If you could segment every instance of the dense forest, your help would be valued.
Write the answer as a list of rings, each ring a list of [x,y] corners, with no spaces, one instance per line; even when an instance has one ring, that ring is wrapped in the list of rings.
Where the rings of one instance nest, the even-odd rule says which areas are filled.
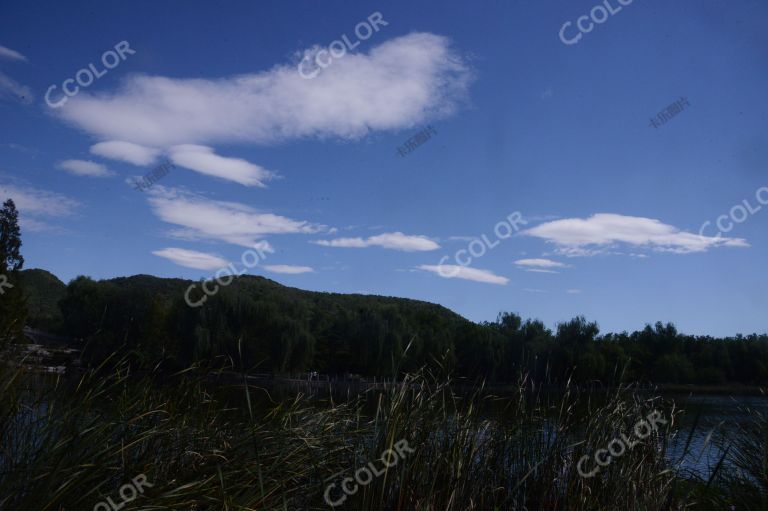
[[[144,275],[100,281],[81,276],[66,285],[44,270],[21,271],[29,316],[27,325],[83,340],[86,346],[85,357],[91,362],[99,362],[118,349],[130,350],[138,363],[156,365],[160,360],[171,369],[220,356],[230,357],[240,367],[259,372],[287,374],[311,371],[334,375],[392,376],[395,366],[401,373],[440,363],[445,365],[458,376],[498,382],[515,381],[523,371],[538,381],[561,383],[570,378],[579,382],[651,381],[655,383],[762,384],[768,382],[768,335],[756,335],[716,338],[680,334],[672,324],[655,323],[637,332],[601,335],[597,324],[580,316],[558,325],[554,333],[538,320],[524,320],[514,313],[501,313],[495,322],[475,324],[441,306],[414,300],[375,296],[312,292],[286,287],[263,277],[241,276],[197,308],[188,307],[183,297],[190,280],[156,278]]]

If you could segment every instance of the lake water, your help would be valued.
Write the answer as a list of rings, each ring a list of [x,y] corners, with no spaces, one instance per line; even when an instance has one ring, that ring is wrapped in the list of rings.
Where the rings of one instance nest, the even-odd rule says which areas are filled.
[[[683,412],[676,416],[678,434],[668,440],[668,457],[670,462],[681,469],[705,478],[709,475],[720,459],[722,451],[712,439],[735,438],[739,433],[739,426],[748,423],[751,418],[749,408],[768,415],[768,398],[763,396],[731,396],[708,394],[661,394],[667,402],[674,401],[675,407]],[[303,394],[319,408],[326,406],[326,401],[330,394],[327,386],[285,386],[280,384],[261,389],[252,387],[251,398],[257,407],[265,409],[273,407],[279,402],[294,399],[298,393]],[[338,403],[354,397],[360,389],[341,384],[334,387],[333,400]],[[482,411],[482,415],[499,423],[504,424],[504,405],[491,405]],[[381,389],[366,393],[364,413],[372,415],[375,411]],[[243,394],[243,387],[237,384],[229,385],[212,383],[232,397]],[[556,403],[561,398],[558,392],[546,393],[545,402]],[[38,375],[36,384],[51,383],[56,380],[49,375]],[[595,405],[605,397],[599,391],[588,395]],[[694,424],[693,433],[686,454],[685,447]],[[494,393],[503,397],[515,398],[512,394]],[[624,433],[630,436],[631,430]]]
[[[669,461],[683,471],[707,478],[720,460],[723,452],[714,440],[730,439],[739,434],[739,426],[747,423],[752,419],[749,409],[768,414],[768,396],[731,396],[716,394],[682,394],[666,393],[661,395],[665,401],[674,401],[676,410],[684,412],[676,416],[676,426],[677,434],[669,440],[667,447]],[[279,400],[295,396],[301,387],[292,386],[284,387],[277,385],[270,396]],[[304,394],[313,399],[325,400],[329,395],[327,387],[307,386],[302,389]],[[334,388],[333,397],[336,402],[343,401],[355,394],[357,389],[351,389],[341,384]],[[374,391],[366,401],[366,409],[373,414],[377,401],[378,391]],[[488,417],[503,420],[500,409],[488,409],[483,413]],[[556,402],[559,398],[559,393],[555,392],[549,397]],[[504,398],[505,393],[494,393]],[[596,396],[595,401],[599,402],[601,398]]]
[[[669,444],[672,462],[681,459],[690,429],[698,419],[698,423],[694,432],[689,449],[689,453],[682,461],[681,468],[686,469],[705,477],[709,475],[720,459],[723,451],[716,445],[707,441],[708,434],[713,431],[713,436],[722,435],[727,439],[739,434],[739,425],[743,425],[750,421],[749,409],[768,414],[768,398],[761,396],[740,396],[732,397],[719,395],[696,394],[692,395],[666,395],[665,397],[673,400],[685,412],[680,418],[680,430],[677,438]]]

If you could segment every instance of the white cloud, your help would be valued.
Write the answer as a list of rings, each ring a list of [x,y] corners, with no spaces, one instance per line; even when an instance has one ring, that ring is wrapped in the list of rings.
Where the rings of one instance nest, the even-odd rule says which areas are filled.
[[[187,144],[170,147],[170,154],[172,161],[177,165],[208,175],[236,182],[246,186],[255,186],[264,187],[263,181],[275,177],[273,173],[259,166],[242,159],[225,157],[215,154],[212,148],[204,146]]]
[[[30,88],[17,82],[5,74],[0,72],[0,99],[8,98],[11,99],[18,100],[29,105],[34,99],[34,94]]]
[[[291,233],[310,234],[326,230],[325,226],[312,224],[306,221],[298,221],[270,213],[260,212],[244,204],[211,200],[189,192],[174,188],[166,188],[160,185],[155,185],[147,191],[149,203],[155,215],[163,221],[183,228],[172,233],[177,237],[193,240],[209,240],[222,241],[250,248],[257,244],[271,252],[271,248],[265,241],[258,241],[266,235]]]
[[[313,243],[324,246],[332,247],[355,248],[363,248],[377,246],[384,248],[409,252],[418,251],[429,251],[439,249],[440,245],[424,236],[418,235],[407,235],[400,232],[392,232],[369,237],[367,239],[359,238],[340,238],[329,240],[323,240],[313,241]]]
[[[344,248],[364,248],[369,246],[365,240],[361,238],[357,237],[358,238],[341,238],[330,240],[320,240],[312,241],[311,243],[317,244],[322,246]]]
[[[152,252],[153,254],[167,259],[178,265],[190,268],[205,270],[217,270],[227,266],[227,261],[217,255],[208,253],[178,248],[166,248],[164,249]]]
[[[499,285],[505,285],[509,282],[508,278],[497,275],[488,270],[477,269],[458,265],[420,265],[419,269],[432,272],[444,278],[455,278]]]
[[[72,174],[80,176],[99,177],[105,177],[113,175],[105,166],[91,161],[79,160],[65,160],[56,165],[60,168],[63,169]]]
[[[152,164],[156,159],[160,150],[128,142],[116,140],[101,142],[90,147],[90,153],[107,158],[123,161],[139,166],[146,166]]]
[[[73,215],[75,211],[80,205],[77,201],[54,192],[10,184],[0,184],[0,202],[4,202],[8,198],[12,199],[20,213],[19,215],[21,228],[32,231],[38,231],[59,230],[40,219],[46,217],[59,218]]]
[[[579,289],[569,289],[565,291],[567,292],[565,293],[570,294],[577,294],[581,293],[581,290]]]
[[[542,269],[533,268],[529,268],[524,271],[538,273],[557,274],[558,272],[552,270]]]
[[[306,266],[280,265],[265,265],[261,267],[268,271],[276,273],[285,274],[297,274],[308,273],[315,272],[313,268]]]
[[[605,249],[617,243],[623,243],[637,247],[645,247],[660,252],[668,252],[682,254],[707,251],[708,249],[722,246],[737,247],[748,247],[748,243],[743,238],[709,237],[685,232],[673,226],[665,224],[656,219],[601,213],[585,219],[575,218],[563,219],[545,223],[524,231],[522,234],[541,238],[558,246],[556,253],[568,256],[589,256],[606,253]]]
[[[0,59],[12,60],[23,61],[27,61],[26,57],[20,53],[4,46],[0,45]]]
[[[536,271],[549,270],[553,268],[565,268],[569,266],[562,263],[547,259],[539,258],[535,258],[533,259],[522,259],[515,261],[515,264],[522,267],[531,269],[528,271]]]
[[[451,115],[466,95],[472,76],[464,58],[453,50],[447,38],[429,33],[414,33],[392,39],[372,48],[369,53],[352,53],[336,60],[313,80],[301,78],[297,67],[298,61],[277,66],[265,71],[216,79],[184,79],[159,76],[132,75],[113,93],[81,91],[56,113],[67,121],[103,140],[123,140],[139,144],[164,148],[179,144],[207,144],[239,142],[268,143],[306,137],[334,137],[352,139],[363,137],[371,131],[409,128],[430,119]]]
[[[580,247],[571,247],[559,246],[554,251],[556,255],[568,257],[591,257],[601,255],[621,255],[621,253],[604,249],[587,249]]]

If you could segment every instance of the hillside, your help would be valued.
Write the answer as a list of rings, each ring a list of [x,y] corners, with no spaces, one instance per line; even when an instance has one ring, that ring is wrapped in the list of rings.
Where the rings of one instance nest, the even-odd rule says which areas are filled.
[[[62,315],[57,303],[66,295],[66,285],[53,274],[43,269],[31,269],[20,272],[23,289],[28,311],[27,325],[34,328],[51,331],[55,331],[61,328]]]
[[[66,286],[47,272],[31,270],[25,282],[30,298],[30,325],[56,325],[55,332],[89,341],[89,357],[100,360],[122,346],[133,349],[148,362],[162,358],[182,365],[219,356],[239,358],[238,340],[242,339],[242,366],[258,370],[282,373],[312,370],[333,373],[389,374],[409,343],[413,340],[406,367],[412,369],[448,352],[453,360],[455,346],[465,344],[462,340],[487,330],[436,304],[401,298],[306,291],[285,286],[263,277],[241,276],[212,296],[202,307],[191,307],[184,301],[184,292],[195,282],[142,275],[98,281],[81,276]],[[54,303],[59,303],[61,311],[55,311]],[[199,290],[192,294],[198,300]]]
[[[202,307],[189,307],[184,294],[192,284],[191,302],[201,299],[200,282],[143,275],[98,281],[82,276],[65,286],[48,272],[31,269],[25,281],[30,302],[30,326],[51,325],[54,333],[86,341],[85,360],[95,364],[119,350],[127,350],[138,363],[154,367],[161,360],[168,369],[186,368],[192,363],[226,360],[248,370],[281,374],[315,371],[330,374],[353,374],[391,377],[396,367],[401,372],[442,365],[459,376],[497,381],[515,381],[522,370],[537,380],[555,381],[612,382],[620,377],[627,381],[650,381],[661,383],[722,385],[728,383],[764,385],[768,380],[768,336],[755,334],[721,339],[682,334],[671,324],[656,323],[634,333],[600,334],[598,325],[580,316],[559,324],[554,333],[538,320],[525,320],[511,313],[501,314],[495,323],[476,324],[439,305],[412,299],[306,291],[288,287],[262,277],[241,276],[206,300]],[[59,302],[60,313],[52,305]]]

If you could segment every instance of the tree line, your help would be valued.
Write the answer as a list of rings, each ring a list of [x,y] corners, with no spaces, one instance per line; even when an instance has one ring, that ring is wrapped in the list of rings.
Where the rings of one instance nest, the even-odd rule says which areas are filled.
[[[597,324],[580,317],[558,324],[554,332],[538,320],[524,320],[515,313],[500,313],[495,322],[473,323],[439,305],[414,300],[374,296],[312,292],[286,287],[263,277],[241,276],[199,308],[190,308],[182,298],[189,281],[140,275],[97,282],[80,276],[60,291],[59,316],[46,312],[47,328],[87,341],[86,356],[97,363],[119,349],[131,350],[139,362],[155,365],[161,359],[172,369],[222,356],[245,369],[282,375],[313,371],[334,375],[355,374],[388,378],[426,366],[444,366],[458,376],[498,382],[515,381],[522,372],[541,382],[564,383],[568,378],[578,382],[648,381],[658,383],[722,384],[727,383],[764,384],[768,381],[768,335],[755,335],[718,338],[681,334],[672,323],[649,325],[640,331],[601,334]]]
[[[671,324],[656,323],[634,332],[600,334],[598,325],[580,316],[562,323],[553,331],[538,320],[524,320],[517,314],[504,312],[494,322],[472,323],[442,306],[415,300],[376,296],[313,292],[286,287],[263,277],[241,276],[198,308],[188,307],[183,297],[190,282],[182,279],[166,279],[145,275],[97,281],[81,275],[66,285],[45,270],[24,270],[17,210],[9,199],[0,211],[0,275],[7,278],[8,285],[0,290],[0,341],[23,340],[22,328],[26,325],[82,340],[86,362],[99,363],[118,351],[128,351],[136,364],[154,367],[160,362],[171,371],[197,362],[226,359],[247,370],[283,374],[315,371],[332,375],[352,374],[392,378],[425,366],[441,366],[462,377],[499,382],[516,381],[522,373],[540,382],[563,383],[569,379],[580,382],[648,381],[658,383],[722,384],[727,383],[768,384],[768,335],[753,335],[722,338],[684,335]]]

